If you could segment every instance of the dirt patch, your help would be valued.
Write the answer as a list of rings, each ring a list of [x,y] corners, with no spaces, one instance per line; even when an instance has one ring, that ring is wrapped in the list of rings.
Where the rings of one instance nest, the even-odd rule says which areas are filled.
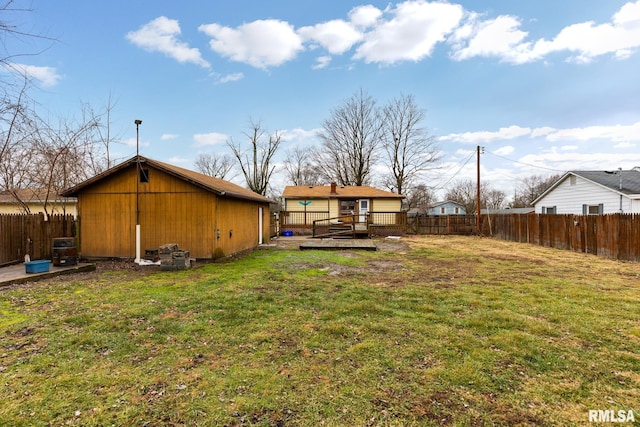
[[[395,252],[402,254],[409,252],[411,248],[408,242],[403,238],[396,239],[390,238],[386,238],[382,239],[378,239],[374,240],[375,244],[379,251],[390,252],[388,251]]]

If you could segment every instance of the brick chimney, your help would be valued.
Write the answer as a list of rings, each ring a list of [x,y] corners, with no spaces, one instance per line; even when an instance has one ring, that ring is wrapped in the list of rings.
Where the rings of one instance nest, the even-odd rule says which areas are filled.
[[[335,182],[331,182],[331,194],[337,194],[336,190],[337,188],[337,186]]]

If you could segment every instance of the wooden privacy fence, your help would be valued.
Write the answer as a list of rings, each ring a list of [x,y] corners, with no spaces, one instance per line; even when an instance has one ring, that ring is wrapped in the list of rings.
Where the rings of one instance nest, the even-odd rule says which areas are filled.
[[[52,259],[52,239],[58,237],[75,237],[75,220],[73,215],[51,215],[48,221],[43,214],[32,214],[28,215],[12,214],[0,214],[0,264],[24,261],[25,254],[29,254],[32,260],[43,259]]]
[[[468,235],[475,234],[477,224],[475,215],[415,215],[407,218],[407,231],[418,234],[453,235]]]
[[[629,261],[640,261],[640,215],[633,214],[587,215],[531,214],[527,215],[507,214],[509,215],[487,215],[482,217],[482,229],[485,234],[508,241],[522,242],[592,254]]]

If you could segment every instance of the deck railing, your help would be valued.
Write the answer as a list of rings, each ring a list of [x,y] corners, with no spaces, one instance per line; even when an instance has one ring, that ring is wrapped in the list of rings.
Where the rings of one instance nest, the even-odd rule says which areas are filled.
[[[328,211],[309,212],[291,211],[282,211],[280,214],[280,225],[282,229],[289,228],[313,228],[313,221],[326,220],[331,219]],[[407,212],[368,212],[366,222],[380,228],[385,227],[400,229],[404,230],[407,225]],[[361,222],[360,215],[353,215]]]
[[[407,228],[407,216],[406,212],[370,212],[364,215],[354,214],[331,218],[328,211],[314,212],[288,211],[281,211],[279,217],[279,228],[281,231],[292,230],[305,230],[313,232],[314,227],[328,227],[333,221],[333,225],[342,224],[362,224],[374,235],[405,233]]]
[[[280,211],[280,226],[282,229],[311,228],[314,221],[318,220],[329,219],[329,211],[314,211],[310,212],[298,211]]]
[[[370,212],[368,222],[373,227],[384,229],[383,228],[403,230],[403,232],[406,228],[407,222],[407,216],[406,212]]]

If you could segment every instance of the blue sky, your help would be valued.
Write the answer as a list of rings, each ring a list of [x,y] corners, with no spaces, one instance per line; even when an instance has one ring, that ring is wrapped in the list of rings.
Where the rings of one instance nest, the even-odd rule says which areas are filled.
[[[35,11],[13,17],[14,25],[55,38],[55,43],[9,40],[7,48],[25,52],[44,50],[40,54],[12,58],[30,73],[39,89],[32,94],[52,117],[77,117],[82,101],[99,108],[111,97],[116,101],[111,126],[123,142],[113,148],[117,156],[127,158],[135,154],[135,118],[144,121],[140,127],[140,154],[191,169],[199,153],[229,153],[225,140],[241,141],[250,118],[260,122],[267,131],[281,131],[285,139],[282,155],[288,146],[319,144],[314,134],[335,107],[362,88],[382,105],[399,94],[411,94],[427,113],[424,125],[438,138],[442,156],[441,168],[424,176],[427,183],[439,189],[459,179],[476,179],[474,150],[478,144],[486,148],[481,161],[482,178],[511,195],[519,179],[535,174],[559,173],[567,170],[631,168],[640,164],[640,1],[599,0],[446,2],[328,1],[128,1],[35,0],[28,2]],[[272,183],[281,189],[285,183],[281,175]]]

